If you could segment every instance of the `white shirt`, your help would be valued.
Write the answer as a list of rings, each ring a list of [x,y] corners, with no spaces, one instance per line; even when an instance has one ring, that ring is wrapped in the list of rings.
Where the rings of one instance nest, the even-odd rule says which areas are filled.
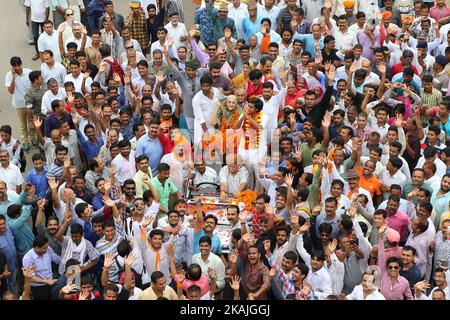
[[[340,28],[333,28],[332,32],[336,40],[336,46],[335,48],[340,51],[342,50],[346,50],[353,49],[353,48],[358,42],[357,38],[356,33],[348,29],[347,32],[343,33],[338,29]]]
[[[245,17],[248,17],[249,15],[248,11],[247,6],[245,3],[241,2],[240,6],[236,9],[233,5],[233,3],[229,3],[228,8],[228,17],[234,20],[238,39],[244,38],[244,33],[242,29],[242,23]],[[262,13],[258,9],[258,15]],[[273,24],[272,22],[272,26],[273,28]]]
[[[203,182],[209,182],[219,184],[218,174],[217,173],[213,168],[206,166],[206,167],[205,171],[203,175],[198,172],[198,170],[194,170],[195,176],[193,180],[193,182],[194,186]],[[207,185],[203,186],[203,187],[207,187]]]
[[[67,75],[67,71],[65,67],[59,62],[55,61],[54,65],[50,68],[46,63],[42,63],[41,66],[41,74],[43,78],[45,83],[51,78],[53,78],[58,81],[59,86],[61,87],[64,85],[65,79]]]
[[[434,161],[434,163],[436,166],[437,172],[436,170],[435,176],[442,177],[446,174],[446,171],[447,167],[445,163],[437,157],[436,158]],[[424,163],[425,163],[425,159],[422,155],[422,157],[420,157],[416,166],[416,168],[422,168]]]
[[[386,300],[384,296],[375,288],[375,290],[365,298],[364,298],[362,285],[358,285],[356,286],[355,286],[351,294],[350,294],[346,296],[348,300]]]
[[[221,169],[219,173],[219,177],[220,183],[226,183],[227,185],[227,193],[231,194],[236,191],[239,190],[240,185],[245,182],[248,182],[249,174],[247,170],[244,166],[240,166],[236,175],[233,175],[229,173],[229,168],[227,164],[226,166]]]
[[[381,173],[380,180],[381,183],[390,187],[392,184],[396,184],[402,186],[407,182],[406,176],[399,170],[393,175],[390,175],[390,174],[387,169]]]
[[[205,123],[208,128],[212,130],[211,121],[215,107],[218,102],[225,97],[217,88],[213,87],[212,88],[213,95],[211,99],[203,94],[203,91],[201,90],[195,95],[192,101],[193,108],[194,114],[194,143],[200,142],[203,134],[202,124]]]
[[[188,34],[185,25],[179,21],[176,27],[170,22],[170,23],[166,24],[165,27],[168,31],[168,36],[173,38],[174,41],[173,46],[174,51],[177,52],[178,48],[181,46],[186,45],[186,41],[182,42],[180,41],[180,37],[188,36]]]
[[[47,0],[25,0],[24,2],[24,6],[32,8],[31,9],[31,21],[41,23],[45,21],[47,17],[46,13],[46,9],[50,7]]]
[[[431,69],[431,68],[435,62],[435,58],[429,54],[427,54],[427,55],[424,59],[424,60],[426,67],[426,71],[430,71]],[[413,63],[414,67],[415,65],[419,74],[421,74],[423,70],[422,66],[419,64],[417,56],[418,55],[414,55]]]
[[[0,180],[4,181],[6,184],[8,189],[13,190],[11,191],[16,191],[16,187],[23,184],[24,180],[19,168],[15,165],[10,162],[8,167],[6,169],[2,166],[0,164]]]
[[[164,49],[162,45],[161,45],[159,40],[151,44],[150,53],[150,60],[153,60],[153,54],[154,50],[158,49],[162,51],[160,52],[164,52]],[[166,61],[165,55],[163,53],[163,61]],[[166,45],[167,41],[163,44]]]
[[[325,267],[327,270],[330,276],[332,287],[332,294],[336,295],[341,293],[343,288],[343,284],[345,271],[345,267],[343,262],[339,261],[339,260],[334,252],[330,257],[331,263],[329,267],[327,262],[325,262]]]
[[[118,171],[116,174],[116,178],[118,183],[119,183],[122,187],[126,179],[131,179],[131,181],[136,173],[135,158],[135,152],[131,151],[129,155],[129,160],[127,160],[120,154],[116,156],[112,162],[118,169]]]
[[[20,109],[25,107],[25,96],[28,91],[31,87],[31,83],[28,76],[31,71],[30,69],[23,68],[23,72],[22,75],[16,75],[15,80],[15,87],[13,95],[12,102],[13,107]],[[5,85],[7,88],[10,87],[13,79],[12,71],[8,71],[5,77]]]
[[[81,47],[83,40],[84,35],[83,35],[79,38],[81,39],[77,39],[73,36],[69,38],[64,42],[64,47],[67,54],[67,44],[71,42],[73,42],[77,44],[77,50],[81,50]],[[87,37],[85,47],[90,47],[92,44],[91,38],[88,35]]]
[[[47,90],[44,94],[42,100],[41,110],[42,114],[46,115],[49,111],[52,111],[51,105],[52,101],[57,100],[61,100],[65,98],[66,97],[66,93],[64,89],[60,87],[58,90],[57,94],[55,95],[50,91],[52,90]]]
[[[436,175],[433,176],[425,181],[431,188],[433,190],[439,189],[441,185],[441,182],[442,178]]]
[[[76,79],[72,74],[67,74],[65,78],[64,82],[66,82],[70,81],[74,83],[75,91],[81,93],[82,93],[81,87],[82,88],[83,77],[83,73],[81,71],[79,75]],[[91,85],[93,81],[91,77],[89,77],[86,79],[85,86],[86,91],[90,93],[91,91]]]
[[[187,176],[189,168],[189,164],[187,160],[183,162],[181,162],[175,158],[174,154],[172,151],[171,153],[164,155],[161,160],[160,163],[165,163],[169,165],[170,167],[170,177],[173,181],[175,186],[180,190],[183,190],[183,183],[185,179]]]
[[[41,33],[38,39],[38,52],[42,52],[46,50],[51,50],[54,55],[54,57],[57,62],[61,62],[62,61],[61,54],[59,49],[58,36],[58,32],[55,30],[53,30],[51,35],[50,35],[45,32]]]
[[[273,7],[269,10],[268,11],[264,5],[259,5],[258,3],[258,7],[257,12],[259,17],[260,16],[263,18],[269,18],[271,21],[271,29],[276,31],[277,27],[277,18],[281,9],[279,6],[273,5]]]
[[[211,252],[207,260],[205,261],[201,258],[201,253],[195,254],[192,258],[192,263],[195,263],[201,266],[202,272],[208,279],[210,282],[210,278],[207,270],[210,268],[214,271],[216,275],[217,289],[220,290],[224,287],[225,283],[225,266],[223,262],[220,257]]]
[[[269,140],[271,136],[271,130],[276,129],[278,125],[278,111],[279,113],[281,103],[283,102],[287,91],[284,87],[277,95],[273,96],[267,102],[262,96],[260,99],[263,103],[263,107],[262,111],[269,119],[266,129],[266,140]]]

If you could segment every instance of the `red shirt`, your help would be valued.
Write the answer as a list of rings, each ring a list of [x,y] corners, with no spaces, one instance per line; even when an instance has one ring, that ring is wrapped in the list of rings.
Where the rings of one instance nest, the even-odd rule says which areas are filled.
[[[398,63],[398,64],[393,65],[391,69],[392,75],[393,76],[398,73],[399,73],[403,72],[402,63]],[[419,75],[417,68],[413,65],[411,65],[412,69],[413,69],[415,74],[418,75]]]

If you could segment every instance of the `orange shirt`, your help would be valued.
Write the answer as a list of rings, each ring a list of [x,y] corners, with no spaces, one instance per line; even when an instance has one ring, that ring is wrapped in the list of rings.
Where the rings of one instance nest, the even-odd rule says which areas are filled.
[[[360,175],[359,186],[369,191],[373,199],[375,194],[376,195],[378,196],[382,195],[382,185],[379,179],[377,179],[374,174],[370,179],[365,178],[363,174],[363,168],[358,166],[357,171]]]

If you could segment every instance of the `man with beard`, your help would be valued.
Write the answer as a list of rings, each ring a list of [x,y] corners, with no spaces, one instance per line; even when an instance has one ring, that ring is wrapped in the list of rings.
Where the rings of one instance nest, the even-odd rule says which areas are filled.
[[[174,195],[176,199],[181,199],[181,194],[175,186],[172,180],[169,176],[170,176],[170,166],[165,163],[160,163],[157,168],[157,175],[151,181],[161,200],[160,201],[161,204],[160,211],[164,213],[167,212],[169,205],[169,199],[171,195]]]
[[[411,181],[402,186],[402,198],[407,199],[409,200],[409,196],[411,193],[411,199],[410,199],[415,205],[420,201],[418,201],[416,193],[419,188],[424,188],[430,191],[430,192],[434,192],[433,191],[429,185],[425,182],[425,173],[423,169],[421,168],[415,168],[412,172]]]
[[[450,300],[450,291],[448,287],[448,280],[446,280],[450,278],[450,272],[442,268],[438,268],[435,270],[434,281],[436,286],[431,291],[428,297],[424,294],[431,286],[426,280],[419,282],[415,284],[414,289],[415,289],[414,296],[416,300],[437,300],[435,296],[435,291],[439,290],[443,291],[445,295],[443,300]]]
[[[448,211],[450,198],[450,174],[446,174],[442,179],[440,189],[434,191],[431,197],[430,201],[434,208],[436,216],[434,223],[437,230],[438,226],[439,228],[441,215],[445,212]]]
[[[238,247],[239,255],[243,264],[245,277],[244,285],[246,290],[248,293],[247,300],[267,300],[267,294],[270,288],[269,269],[261,262],[261,254],[257,247],[250,244],[251,240],[250,234],[246,234],[240,241]],[[236,255],[230,255],[230,261],[232,265],[231,271],[233,275],[237,274],[237,269],[236,265],[237,259]],[[268,246],[270,250],[270,240]]]
[[[47,218],[47,223],[45,228],[44,225],[44,209],[46,202],[42,199],[40,203],[38,201],[38,210],[36,218],[36,222],[35,224],[38,235],[44,236],[49,240],[49,245],[57,255],[61,256],[61,243],[57,240],[55,236],[60,226],[58,218],[55,216],[51,216]]]
[[[116,174],[116,178],[119,185],[124,186],[124,182],[129,179],[133,179],[134,175],[136,174],[135,157],[135,152],[131,150],[131,143],[126,139],[119,142],[120,154],[114,158],[111,165],[115,165],[116,168],[118,168],[118,172]]]
[[[298,229],[298,224],[292,224],[292,218],[291,220],[292,230],[289,235],[289,230],[285,227],[278,227],[276,233],[276,245],[273,251],[273,255],[275,262],[281,265],[283,260],[284,255],[289,251],[294,251],[295,253],[298,234],[295,229]],[[298,222],[297,216],[292,216],[293,220]]]
[[[407,279],[412,290],[417,282],[418,282],[422,279],[421,275],[420,270],[414,261],[416,257],[416,248],[409,246],[403,247],[401,256],[402,262],[402,268],[399,274]]]

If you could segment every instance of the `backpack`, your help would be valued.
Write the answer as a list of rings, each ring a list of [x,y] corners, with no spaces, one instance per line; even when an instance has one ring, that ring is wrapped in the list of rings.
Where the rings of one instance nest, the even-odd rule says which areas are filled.
[[[26,164],[27,166],[27,161],[25,155],[25,154],[22,148],[20,150],[20,171],[21,173],[25,172]],[[13,147],[14,148],[12,150],[14,155],[17,150],[17,149],[20,145],[19,141],[17,141]]]
[[[108,75],[107,80],[112,79],[114,74],[115,73],[119,74],[122,84],[124,84],[124,72],[117,60],[115,57],[112,62],[108,59],[103,60],[108,63],[110,66],[111,67]]]

